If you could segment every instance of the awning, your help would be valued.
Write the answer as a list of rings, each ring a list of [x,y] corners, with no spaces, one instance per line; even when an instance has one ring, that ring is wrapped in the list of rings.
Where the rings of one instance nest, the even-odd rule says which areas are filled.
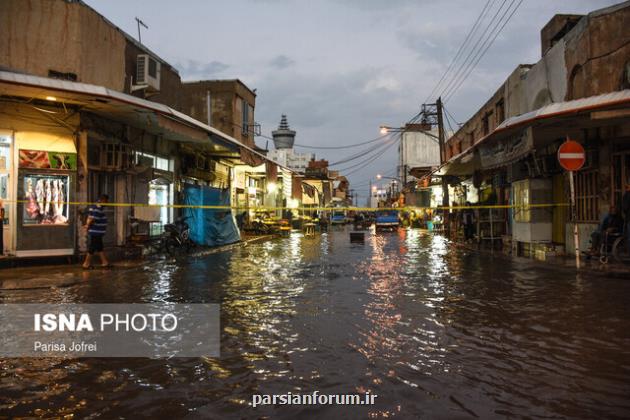
[[[453,157],[425,177],[446,175],[463,176],[472,175],[476,170],[485,169],[490,169],[510,164],[524,157],[540,145],[536,140],[537,136],[535,130],[564,127],[568,130],[573,129],[580,124],[584,126],[592,126],[595,120],[599,125],[606,119],[614,120],[625,117],[625,112],[630,104],[630,90],[625,90],[564,102],[553,103],[527,113],[509,118],[503,122],[492,132],[478,140],[473,146]]]
[[[150,101],[101,86],[6,71],[0,71],[0,95],[11,97],[23,97],[45,101],[47,97],[54,96],[57,103],[77,105],[83,110],[102,116],[142,127],[167,136],[170,140],[207,144],[216,143],[217,149],[237,152],[246,159],[245,163],[251,166],[257,166],[265,161],[275,162],[234,138],[218,130],[166,105]]]
[[[292,198],[298,200],[302,201],[302,177],[293,175],[292,178]]]

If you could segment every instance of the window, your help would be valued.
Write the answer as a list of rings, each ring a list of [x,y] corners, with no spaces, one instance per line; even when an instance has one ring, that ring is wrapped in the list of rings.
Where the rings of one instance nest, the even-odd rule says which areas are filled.
[[[599,218],[598,203],[599,199],[598,192],[598,171],[596,170],[578,171],[575,176],[576,178],[575,190],[576,198],[576,221],[581,222],[598,222]]]
[[[212,125],[212,94],[210,91],[206,91],[206,110],[207,114],[206,116],[208,125]]]
[[[502,99],[497,102],[496,107],[496,119],[497,124],[499,124],[505,120],[505,109],[504,100]]]
[[[173,172],[173,160],[171,159],[163,158],[152,154],[140,152],[136,152],[136,163],[151,167],[156,169]]]
[[[11,137],[9,136],[0,135],[0,171],[10,170],[11,166]]]
[[[243,137],[248,135],[249,127],[249,106],[245,99],[241,99],[242,103],[242,121],[241,125],[242,129],[242,133]]]
[[[65,73],[54,70],[49,70],[48,73],[48,77],[58,79],[72,81],[77,81],[78,79],[76,74],[69,72]]]
[[[69,182],[69,176],[65,175],[30,174],[24,177],[24,185],[25,199],[27,203],[23,207],[23,221],[24,225],[67,225],[69,220],[69,206],[68,202]]]
[[[482,122],[483,126],[483,135],[486,135],[490,133],[491,127],[490,123],[493,112],[489,112],[484,115]]]

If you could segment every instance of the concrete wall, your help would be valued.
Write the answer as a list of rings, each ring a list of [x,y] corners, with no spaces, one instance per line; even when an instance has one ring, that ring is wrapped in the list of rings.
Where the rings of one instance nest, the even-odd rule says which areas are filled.
[[[499,88],[485,104],[452,136],[446,140],[446,156],[447,160],[456,155],[468,149],[487,134],[484,130],[484,119],[488,114],[488,133],[493,130],[504,120],[497,117],[498,113],[498,104],[503,101],[504,117],[506,117],[505,110],[505,97],[506,83],[503,83]]]
[[[124,88],[125,76],[124,59],[125,39],[121,32],[92,9],[78,3],[53,0],[1,0],[0,5],[0,65],[10,69],[41,76],[48,77],[50,69],[59,72],[76,74],[77,81],[99,85],[120,91]]]
[[[551,103],[564,101],[566,95],[567,75],[565,63],[564,59],[565,55],[565,42],[562,38],[551,47],[545,56],[528,70],[523,76],[523,83],[521,89],[521,112],[527,112],[538,109]]]
[[[141,98],[164,104],[182,112],[184,111],[182,104],[182,83],[178,71],[170,65],[133,40],[126,38],[125,43],[124,57],[125,63],[125,92]],[[149,93],[142,90],[131,92],[131,82],[136,83],[137,77],[137,56],[140,54],[149,54],[161,62],[160,79],[160,88],[159,92]]]
[[[242,132],[242,98],[255,109],[255,103],[256,95],[239,80],[211,80],[207,81],[189,82],[182,83],[182,102],[183,112],[202,122],[208,123],[207,92],[211,93],[211,125],[221,131],[250,146],[254,146],[254,136],[251,132],[245,137]],[[250,128],[254,123],[254,115],[252,111],[249,116]]]
[[[506,118],[508,118],[525,113],[528,109],[524,86],[527,73],[533,65],[521,64],[513,71],[507,79],[504,85],[504,97],[506,109]]]
[[[565,59],[568,78],[567,100],[591,96],[619,90],[629,87],[626,66],[630,61],[630,33],[628,29],[630,25],[630,2],[623,3],[591,13],[580,21],[565,37],[566,45]]]
[[[565,14],[557,14],[542,28],[540,35],[541,41],[541,56],[543,56],[554,46],[558,39],[568,32],[571,28],[575,26],[584,15],[577,15],[573,14],[569,15]]]

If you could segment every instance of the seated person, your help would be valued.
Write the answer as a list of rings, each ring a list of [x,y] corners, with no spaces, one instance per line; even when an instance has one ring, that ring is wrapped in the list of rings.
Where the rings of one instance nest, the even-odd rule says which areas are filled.
[[[602,242],[602,238],[607,234],[620,233],[623,231],[623,220],[619,214],[616,206],[612,205],[609,210],[609,213],[605,216],[597,230],[594,231],[591,235],[591,253],[598,253]]]

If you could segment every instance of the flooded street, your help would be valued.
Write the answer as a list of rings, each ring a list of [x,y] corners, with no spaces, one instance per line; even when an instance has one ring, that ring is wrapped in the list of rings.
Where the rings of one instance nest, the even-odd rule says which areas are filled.
[[[2,303],[42,302],[125,303],[172,302],[221,303],[221,358],[211,359],[0,359],[0,416],[60,416],[72,414],[79,418],[258,418],[328,417],[333,418],[471,418],[518,417],[541,418],[630,418],[630,280],[580,275],[571,270],[456,248],[442,237],[411,230],[397,232],[366,236],[365,243],[350,243],[347,230],[304,239],[301,234],[194,259],[182,264],[162,263],[135,269],[96,273],[90,282],[67,288],[0,292]],[[317,390],[326,395],[369,392],[379,395],[374,406],[316,406],[250,407],[252,394],[308,393]]]

